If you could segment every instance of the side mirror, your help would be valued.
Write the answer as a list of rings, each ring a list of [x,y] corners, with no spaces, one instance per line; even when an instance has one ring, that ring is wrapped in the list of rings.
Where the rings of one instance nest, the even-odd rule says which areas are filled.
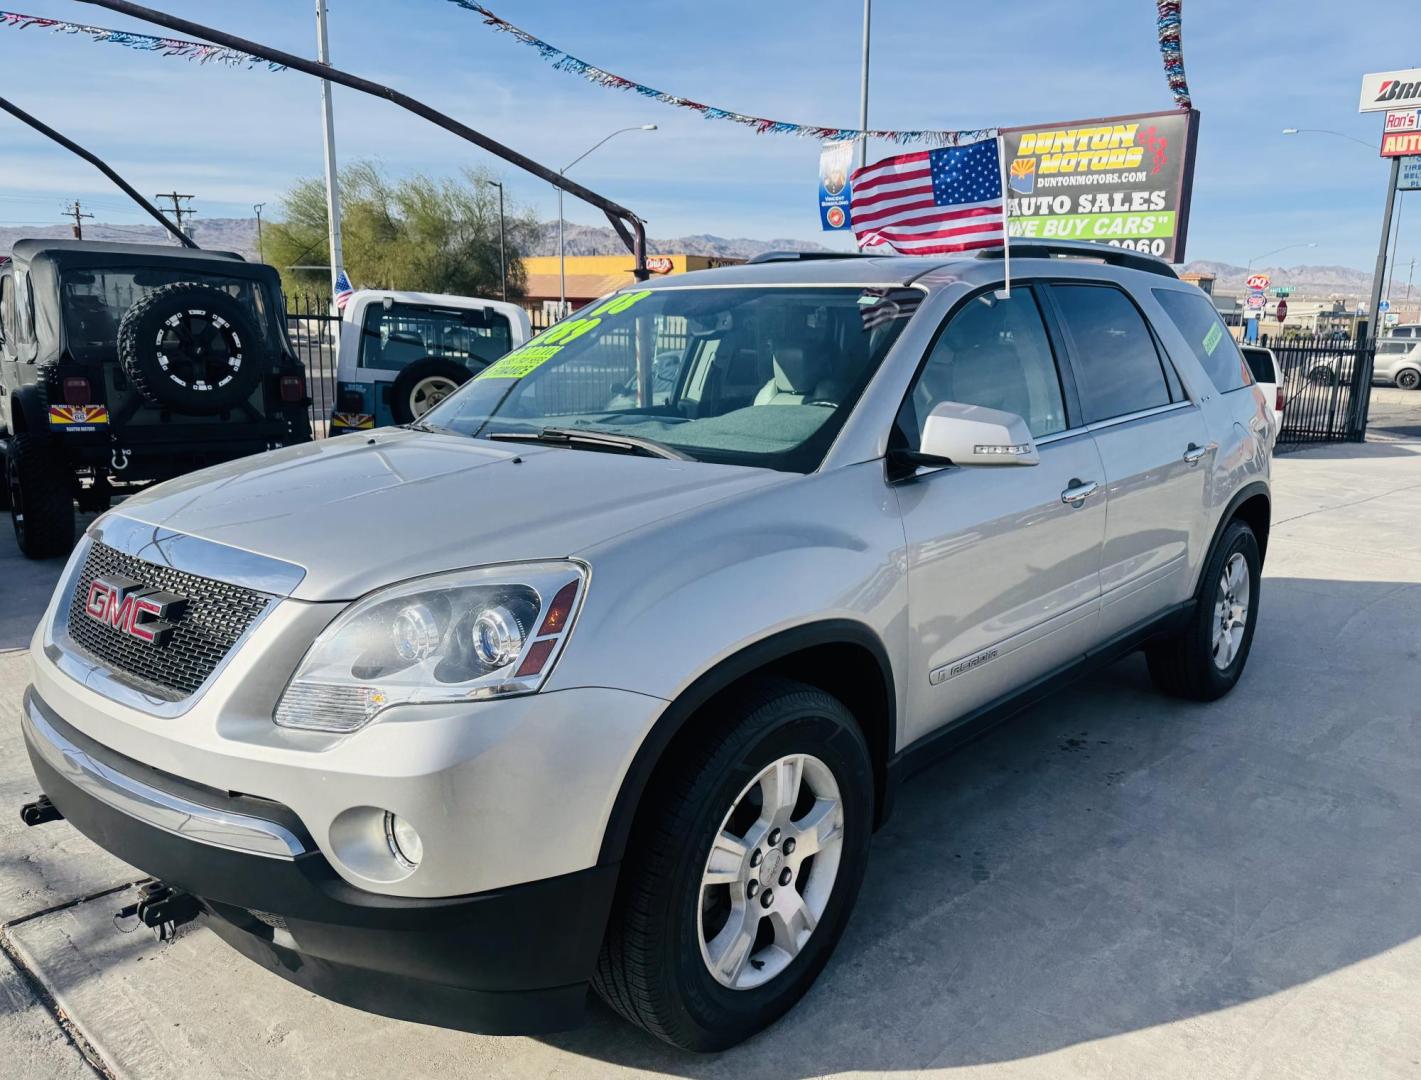
[[[985,407],[954,402],[942,402],[933,408],[926,421],[919,451],[919,457],[942,463],[947,460],[958,466],[977,465],[1035,465],[1039,463],[1039,453],[1025,420],[1017,414]]]

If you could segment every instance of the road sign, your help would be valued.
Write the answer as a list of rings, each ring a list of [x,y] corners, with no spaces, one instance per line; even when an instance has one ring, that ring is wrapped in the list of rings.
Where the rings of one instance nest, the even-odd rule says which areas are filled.
[[[1384,313],[1388,311],[1390,307],[1389,300],[1384,298],[1379,301],[1378,308],[1379,311]]]
[[[1400,170],[1398,178],[1398,190],[1421,190],[1421,155],[1400,158]]]
[[[1266,305],[1266,297],[1260,292],[1252,293],[1246,298],[1246,306],[1252,311],[1258,311],[1264,309]]]
[[[1288,310],[1288,305],[1286,300],[1280,300],[1277,305],[1275,315],[1279,324],[1284,323]]]
[[[1389,111],[1421,106],[1421,68],[1369,74],[1364,76],[1359,105],[1359,112]]]
[[[1280,286],[1272,288],[1272,295],[1277,298],[1285,298],[1290,296],[1293,290],[1293,286]]]
[[[1251,274],[1246,281],[1247,287],[1251,290],[1263,290],[1267,288],[1271,279],[1269,275],[1265,273]]]

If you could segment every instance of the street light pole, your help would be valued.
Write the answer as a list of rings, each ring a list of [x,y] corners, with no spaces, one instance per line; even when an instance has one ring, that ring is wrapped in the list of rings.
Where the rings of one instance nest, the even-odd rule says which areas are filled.
[[[867,166],[868,138],[866,133],[868,128],[871,13],[871,0],[864,0],[862,40],[860,126],[865,133],[860,139],[859,152],[859,168]]]
[[[325,148],[324,154],[330,257],[330,272],[333,306],[338,292],[337,280],[343,269],[343,260],[339,182],[336,157],[331,83],[323,78],[321,86]],[[316,0],[316,12],[319,64],[330,66],[327,28],[327,0]]]
[[[563,192],[561,186],[558,191],[558,244],[560,289],[558,317],[562,318],[566,313],[566,287],[564,229]],[[618,129],[610,133],[568,164],[559,170],[559,175],[564,176],[574,166],[617,135],[631,131],[657,131],[658,124],[645,124]]]
[[[501,284],[501,299],[506,302],[508,298],[507,289],[507,273],[505,231],[504,186],[502,182],[485,178],[484,183],[498,188],[499,196],[499,237]]]

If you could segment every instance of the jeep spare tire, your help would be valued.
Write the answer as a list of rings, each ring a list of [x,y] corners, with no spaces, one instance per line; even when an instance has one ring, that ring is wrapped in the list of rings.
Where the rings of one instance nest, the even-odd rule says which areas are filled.
[[[393,420],[398,424],[406,424],[414,422],[473,376],[474,372],[458,361],[439,357],[426,357],[412,363],[402,370],[391,387],[389,401]]]
[[[125,373],[146,400],[184,414],[213,414],[233,408],[250,396],[270,367],[270,357],[259,328],[242,303],[220,288],[198,283],[177,283],[157,288],[133,304],[120,322],[118,337],[119,358]]]

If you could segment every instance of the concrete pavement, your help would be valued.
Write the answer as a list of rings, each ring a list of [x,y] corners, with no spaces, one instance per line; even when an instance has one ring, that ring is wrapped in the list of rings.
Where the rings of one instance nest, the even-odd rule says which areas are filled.
[[[84,1059],[53,1019],[58,1010],[111,1075],[139,1077],[487,1077],[648,1075],[728,1078],[884,1074],[986,1077],[1411,1077],[1421,1067],[1421,567],[1421,441],[1398,435],[1386,442],[1298,451],[1277,461],[1275,520],[1252,659],[1236,692],[1213,706],[1185,705],[1156,695],[1137,656],[1015,719],[907,785],[893,820],[876,838],[868,878],[845,940],[813,991],[784,1021],[744,1046],[710,1059],[677,1054],[596,1008],[587,1028],[542,1039],[480,1037],[370,1017],[318,999],[247,963],[201,928],[161,946],[145,933],[118,935],[109,922],[121,895],[50,909],[138,876],[61,823],[24,831],[13,810],[36,789],[14,733],[24,657],[0,653],[0,916],[5,944],[29,978],[0,962],[0,1046],[0,1078],[83,1075]],[[0,542],[0,649],[17,645],[59,569],[14,561],[7,533]]]

